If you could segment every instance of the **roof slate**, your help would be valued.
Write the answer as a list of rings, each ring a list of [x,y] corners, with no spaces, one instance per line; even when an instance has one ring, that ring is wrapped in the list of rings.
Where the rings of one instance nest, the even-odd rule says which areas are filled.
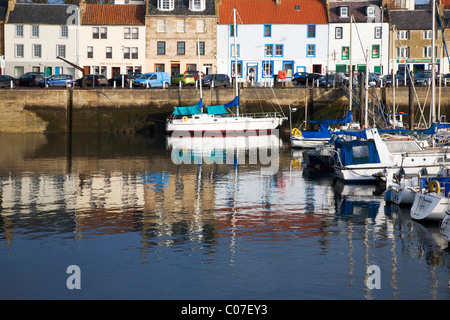
[[[10,24],[15,24],[19,23],[24,24],[37,24],[60,25],[66,25],[68,19],[72,14],[72,12],[67,13],[67,10],[70,5],[52,4],[32,4],[16,3],[14,9],[14,10],[10,12],[8,22]]]
[[[88,25],[145,25],[145,5],[108,5],[102,4],[98,5],[94,4],[86,4],[86,11],[82,15],[81,24]]]
[[[350,14],[352,14],[356,23],[377,22],[375,21],[381,22],[381,10],[375,10],[375,17],[367,17],[366,12],[366,7],[370,6],[374,6],[379,8],[381,4],[380,1],[335,1],[330,3],[330,23],[350,23]],[[349,17],[345,18],[340,18],[339,7],[348,5],[349,9]]]
[[[200,15],[215,15],[215,0],[205,0],[205,11],[193,11],[189,10],[189,0],[174,0],[174,9],[170,11],[164,11],[158,10],[157,5],[157,0],[149,0],[148,14],[151,15],[195,15],[193,16]]]
[[[4,21],[5,19],[7,9],[8,5],[8,0],[0,0],[0,21]]]
[[[390,12],[391,22],[394,26],[395,25],[397,30],[432,30],[432,12],[429,10],[393,10]],[[436,17],[437,25],[438,27],[438,20]]]
[[[282,0],[280,4],[276,4],[274,0],[222,0],[220,8],[219,19],[219,24],[233,24],[233,17],[232,10],[235,6],[238,16],[237,23],[248,24],[327,24],[327,16],[325,6],[321,0]],[[295,9],[298,7],[299,11]]]

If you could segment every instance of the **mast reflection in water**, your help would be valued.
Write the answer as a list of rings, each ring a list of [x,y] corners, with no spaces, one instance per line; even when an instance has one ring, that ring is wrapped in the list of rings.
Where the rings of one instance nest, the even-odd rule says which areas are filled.
[[[276,172],[268,174],[260,169],[269,165],[250,161],[253,144],[243,143],[244,151],[235,145],[235,162],[205,161],[212,149],[188,150],[198,161],[187,163],[173,161],[173,142],[164,136],[90,135],[73,135],[71,150],[67,150],[66,137],[58,135],[28,134],[24,135],[2,134],[0,138],[0,249],[0,298],[5,299],[449,299],[449,259],[447,245],[437,237],[438,228],[411,221],[408,213],[397,207],[385,206],[383,195],[372,187],[340,185],[327,173],[318,174],[301,166],[301,160],[282,139],[269,137],[267,148],[277,147]],[[78,265],[81,271],[81,290],[69,290],[66,284],[67,266]],[[378,265],[381,271],[381,290],[366,287],[367,267]],[[220,159],[219,148],[213,148],[214,159]],[[184,148],[179,148],[178,152],[189,152]]]

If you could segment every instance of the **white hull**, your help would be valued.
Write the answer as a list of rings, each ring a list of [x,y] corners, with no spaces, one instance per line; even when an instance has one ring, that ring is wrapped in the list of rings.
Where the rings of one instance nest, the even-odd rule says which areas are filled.
[[[433,192],[434,193],[417,193],[414,200],[413,204],[411,208],[411,218],[418,220],[422,220],[426,219],[431,220],[441,220],[445,217],[445,213],[449,208],[449,199],[442,194],[438,194]]]
[[[377,178],[374,175],[384,171],[386,168],[390,168],[389,164],[384,165],[380,163],[374,164],[367,164],[363,167],[360,165],[349,165],[343,168],[335,165],[333,166],[336,177],[345,181],[350,182],[376,182]]]
[[[307,139],[295,137],[291,137],[291,146],[294,148],[300,148],[309,149],[318,147],[326,145],[330,139]]]
[[[448,241],[450,241],[450,211],[446,211],[446,214],[441,224],[440,229],[440,236],[444,239]]]
[[[257,132],[262,131],[269,131],[277,129],[283,122],[286,118],[278,117],[263,117],[259,118],[247,116],[235,116],[217,117],[213,115],[203,114],[195,115],[191,117],[182,119],[171,119],[166,123],[166,132],[218,132],[241,131],[253,131]]]
[[[418,188],[408,187],[396,185],[394,186],[390,186],[385,192],[385,201],[393,203],[399,205],[412,205],[414,201],[415,195],[419,190]]]

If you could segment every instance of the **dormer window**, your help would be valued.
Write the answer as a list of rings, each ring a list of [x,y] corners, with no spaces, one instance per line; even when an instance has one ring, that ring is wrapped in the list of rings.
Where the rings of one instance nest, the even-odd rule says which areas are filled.
[[[158,6],[157,4],[158,10],[165,11],[169,11],[174,9],[174,0],[158,0]]]
[[[341,18],[345,18],[349,17],[349,7],[347,6],[343,6],[339,7],[339,15]]]
[[[373,6],[367,6],[366,9],[366,16],[369,17],[375,17],[375,7]]]
[[[204,11],[205,9],[205,0],[189,0],[189,9],[192,11]]]

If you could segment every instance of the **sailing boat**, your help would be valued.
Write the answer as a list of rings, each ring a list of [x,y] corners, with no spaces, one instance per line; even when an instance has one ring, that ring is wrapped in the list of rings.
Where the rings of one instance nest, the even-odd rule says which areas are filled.
[[[278,128],[287,118],[282,114],[277,112],[247,115],[240,115],[239,110],[239,99],[237,77],[237,55],[235,51],[235,70],[234,74],[236,95],[232,102],[222,105],[208,106],[205,113],[203,110],[202,89],[200,80],[200,101],[196,105],[184,107],[176,107],[172,115],[167,119],[166,128],[167,133],[176,131],[185,132],[223,132],[250,131],[258,132],[262,131],[267,132]],[[233,8],[234,31],[236,29],[236,9]],[[236,114],[229,114],[227,108],[236,107]],[[237,50],[236,39],[236,32],[234,38],[234,50]]]

